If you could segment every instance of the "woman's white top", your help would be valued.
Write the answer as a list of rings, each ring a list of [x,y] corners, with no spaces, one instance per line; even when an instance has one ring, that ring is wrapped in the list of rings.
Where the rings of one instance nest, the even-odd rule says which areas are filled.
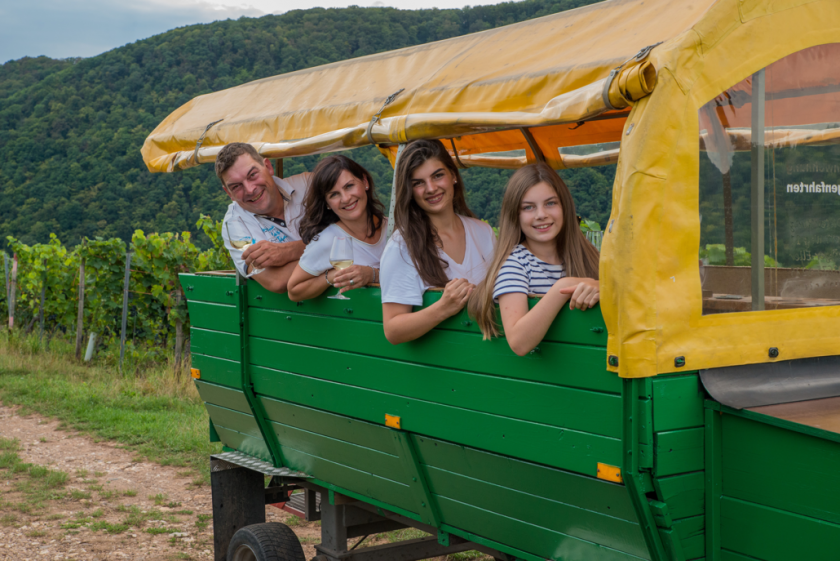
[[[379,232],[379,240],[372,245],[359,240],[347,233],[336,223],[330,224],[307,245],[302,256],[299,261],[299,265],[304,271],[313,276],[318,276],[333,268],[329,259],[333,241],[337,237],[352,237],[353,257],[354,265],[370,266],[376,268],[380,268],[380,260],[386,245],[387,217],[382,222]]]
[[[418,273],[412,260],[406,243],[397,229],[389,240],[382,256],[380,274],[383,303],[395,303],[416,306],[422,305],[424,292],[431,287],[425,283]],[[438,248],[438,253],[448,266],[443,268],[448,280],[463,278],[476,285],[483,280],[493,256],[496,240],[495,234],[489,225],[477,219],[458,215],[464,226],[466,238],[466,249],[463,261],[460,265],[450,258],[442,249]]]

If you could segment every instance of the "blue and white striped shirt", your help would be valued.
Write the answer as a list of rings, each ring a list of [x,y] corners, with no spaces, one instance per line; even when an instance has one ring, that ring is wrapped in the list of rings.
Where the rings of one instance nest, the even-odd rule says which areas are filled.
[[[538,259],[524,246],[519,244],[514,249],[502,266],[495,282],[493,296],[496,301],[500,295],[511,293],[540,294],[546,294],[558,279],[567,276],[563,265],[554,265],[546,263]]]

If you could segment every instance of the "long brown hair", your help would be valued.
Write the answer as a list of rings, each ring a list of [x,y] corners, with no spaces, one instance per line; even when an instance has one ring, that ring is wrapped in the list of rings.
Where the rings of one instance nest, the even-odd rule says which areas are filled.
[[[368,226],[368,236],[373,236],[377,229],[382,225],[384,217],[384,206],[377,198],[373,179],[368,171],[356,162],[342,155],[333,155],[322,160],[317,164],[310,179],[310,185],[304,200],[305,213],[300,224],[300,235],[304,244],[308,244],[329,225],[338,222],[339,218],[326,202],[326,196],[333,188],[344,170],[348,171],[354,176],[361,181],[367,180],[368,186],[366,207]]]
[[[563,225],[556,239],[558,255],[562,260],[567,276],[599,279],[599,252],[586,238],[579,226],[573,199],[568,187],[556,172],[546,164],[539,163],[522,167],[511,176],[506,186],[499,219],[499,239],[486,277],[473,293],[469,303],[469,312],[476,320],[486,340],[500,334],[493,295],[496,279],[501,268],[516,246],[525,241],[519,219],[521,202],[527,191],[536,184],[544,182],[552,187],[558,195],[563,212]]]
[[[400,156],[395,173],[396,180],[395,225],[403,237],[414,265],[420,277],[427,285],[441,287],[447,283],[448,279],[444,270],[446,263],[439,255],[440,240],[426,212],[420,208],[414,200],[411,178],[415,170],[431,159],[437,159],[451,172],[455,179],[453,202],[454,211],[458,214],[475,218],[467,206],[464,193],[464,184],[457,167],[442,143],[438,140],[423,140],[411,141]]]

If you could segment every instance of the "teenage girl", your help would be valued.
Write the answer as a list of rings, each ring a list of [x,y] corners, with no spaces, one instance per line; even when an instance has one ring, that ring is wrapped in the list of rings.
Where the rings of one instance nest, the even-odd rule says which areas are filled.
[[[557,173],[544,163],[522,167],[510,177],[505,191],[499,221],[499,241],[486,278],[478,287],[470,302],[469,308],[486,338],[499,335],[494,302],[498,302],[505,335],[511,349],[522,357],[539,344],[556,316],[568,301],[571,309],[585,310],[599,302],[599,286],[598,279],[599,253],[580,230],[571,193]],[[529,312],[528,294],[544,295]]]
[[[445,319],[458,313],[465,305],[476,284],[483,280],[493,254],[495,236],[490,226],[475,218],[466,205],[463,182],[457,168],[441,142],[437,140],[418,140],[408,144],[401,155],[396,169],[395,218],[396,228],[382,255],[382,293],[384,330],[386,338],[394,345],[419,338]],[[431,287],[443,287],[443,294],[437,302],[418,311],[412,311],[414,306],[422,306],[424,292]]]
[[[368,171],[352,160],[342,155],[336,155],[323,159],[313,171],[304,203],[305,212],[300,224],[301,239],[307,245],[288,283],[288,293],[291,300],[298,301],[315,298],[331,286],[339,287],[341,293],[379,281],[380,258],[385,248],[387,220],[383,215],[383,206],[376,196],[373,180]],[[329,261],[333,241],[336,236],[352,237],[354,265],[340,271],[333,268]]]

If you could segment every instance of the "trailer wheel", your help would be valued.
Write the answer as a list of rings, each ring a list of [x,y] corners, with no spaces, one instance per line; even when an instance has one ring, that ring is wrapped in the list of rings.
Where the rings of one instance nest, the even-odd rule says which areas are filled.
[[[291,529],[284,524],[274,522],[249,525],[242,528],[235,533],[229,545],[227,556],[227,561],[306,561],[300,542]]]

